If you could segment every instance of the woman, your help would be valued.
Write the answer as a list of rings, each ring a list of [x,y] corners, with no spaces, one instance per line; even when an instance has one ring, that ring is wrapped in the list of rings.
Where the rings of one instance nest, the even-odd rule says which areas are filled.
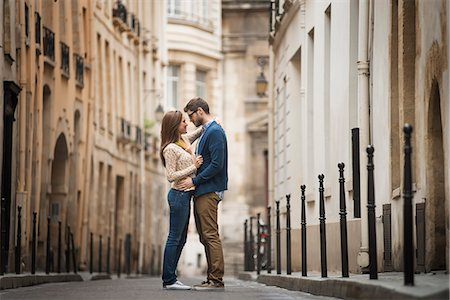
[[[168,201],[170,209],[170,227],[164,253],[163,270],[162,278],[163,282],[163,288],[175,290],[186,290],[192,288],[178,281],[175,273],[182,249],[186,241],[190,212],[190,201],[193,194],[193,189],[182,191],[178,185],[181,180],[189,176],[193,177],[203,161],[203,157],[194,155],[191,148],[191,143],[197,139],[202,133],[202,127],[187,135],[187,124],[185,119],[180,111],[170,111],[164,115],[161,126],[161,140],[160,155],[162,162],[166,169],[167,178],[171,184],[171,188],[168,194]]]

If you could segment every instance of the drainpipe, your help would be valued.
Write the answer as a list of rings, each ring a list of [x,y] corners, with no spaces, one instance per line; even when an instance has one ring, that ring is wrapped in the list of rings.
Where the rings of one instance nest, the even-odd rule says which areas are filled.
[[[363,270],[369,266],[368,241],[368,225],[367,202],[367,158],[366,148],[370,143],[370,116],[369,80],[370,76],[369,67],[368,47],[369,41],[369,16],[370,0],[359,0],[359,8],[358,57],[357,65],[358,71],[358,120],[360,135],[360,153],[361,161],[360,165],[361,181],[361,236],[360,247],[357,259],[357,263]]]

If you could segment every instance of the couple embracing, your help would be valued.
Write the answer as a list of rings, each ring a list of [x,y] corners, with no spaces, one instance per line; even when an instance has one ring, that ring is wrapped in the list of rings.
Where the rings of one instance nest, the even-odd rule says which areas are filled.
[[[187,123],[182,111],[169,111],[164,115],[161,126],[161,141],[160,154],[162,162],[166,169],[167,178],[171,183],[171,188],[168,194],[168,201],[170,209],[170,226],[164,254],[162,281],[164,289],[177,290],[211,290],[224,291],[223,277],[224,273],[224,263],[222,245],[219,235],[217,219],[219,202],[223,199],[224,192],[227,188],[227,142],[225,132],[210,114],[208,102],[198,97],[190,100],[184,108],[190,121],[198,128],[191,133],[187,133]],[[192,287],[184,284],[177,280],[176,269],[183,248],[186,241],[190,212],[190,204],[193,198],[195,223],[200,240],[204,247],[208,266],[206,280],[199,284]],[[191,144],[199,138],[195,152],[192,148]]]

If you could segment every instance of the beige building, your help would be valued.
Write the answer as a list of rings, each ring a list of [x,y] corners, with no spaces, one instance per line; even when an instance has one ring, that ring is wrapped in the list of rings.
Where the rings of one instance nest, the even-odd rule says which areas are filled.
[[[449,240],[449,202],[450,184],[449,161],[450,137],[448,125],[450,118],[449,97],[448,0],[421,1],[327,1],[287,0],[274,2],[271,30],[271,74],[269,148],[271,201],[280,200],[282,216],[281,225],[285,229],[286,194],[291,194],[293,252],[300,253],[300,185],[306,184],[307,253],[309,270],[320,270],[318,174],[324,174],[328,271],[341,271],[340,248],[330,245],[340,245],[339,220],[339,176],[337,163],[345,162],[345,188],[348,228],[349,264],[351,272],[359,272],[368,268],[367,156],[366,148],[370,143],[375,148],[374,163],[376,234],[379,271],[403,270],[403,124],[413,124],[413,214],[417,221],[414,226],[415,271],[448,270]],[[359,128],[359,147],[360,165],[352,165],[352,128]],[[300,270],[300,256],[293,257],[293,270]],[[360,185],[356,184],[359,176],[351,169],[360,170]],[[285,268],[285,250],[282,251],[282,267]],[[281,249],[285,249],[285,236],[283,231]],[[354,187],[360,187],[360,197]]]
[[[7,117],[3,120],[1,136],[8,147],[2,149],[3,161],[9,161],[2,164],[2,197],[8,198],[5,203],[6,213],[2,218],[2,250],[9,261],[7,271],[14,270],[13,250],[16,243],[18,206],[22,207],[21,214],[22,271],[30,271],[33,212],[37,212],[37,270],[44,270],[47,245],[47,217],[50,221],[52,262],[51,271],[57,271],[57,258],[58,222],[61,222],[62,237],[66,236],[69,225],[73,235],[77,261],[81,269],[87,269],[91,263],[90,238],[92,232],[94,256],[94,272],[99,270],[98,253],[101,234],[103,254],[102,271],[106,271],[106,257],[108,238],[111,246],[111,271],[117,270],[119,240],[122,240],[122,271],[159,273],[163,240],[155,231],[164,215],[164,209],[158,200],[163,198],[164,179],[158,157],[159,146],[155,112],[165,83],[160,74],[166,56],[163,32],[165,22],[162,2],[158,1],[98,1],[78,0],[72,1],[22,0],[3,2],[2,13],[2,77],[6,83],[2,90],[8,98]],[[11,104],[20,90],[15,114]],[[63,254],[61,264],[66,265]],[[66,246],[63,238],[63,251]]]
[[[163,237],[157,232],[152,231],[164,217],[166,209],[161,201],[164,196],[165,179],[160,166],[158,149],[159,145],[155,111],[156,107],[160,102],[164,82],[160,76],[165,57],[163,29],[165,22],[163,9],[164,5],[161,1],[107,1],[95,1],[92,40],[94,90],[92,90],[95,106],[93,117],[92,140],[92,155],[88,171],[91,178],[87,187],[91,195],[88,207],[84,214],[88,221],[85,233],[93,232],[95,236],[110,237],[113,248],[112,256],[116,263],[119,246],[125,251],[124,271],[155,273],[159,272],[162,257]],[[94,244],[98,248],[98,237]]]

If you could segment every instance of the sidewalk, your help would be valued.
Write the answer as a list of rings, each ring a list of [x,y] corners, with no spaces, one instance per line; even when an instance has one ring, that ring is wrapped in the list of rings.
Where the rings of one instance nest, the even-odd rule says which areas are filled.
[[[41,284],[48,283],[80,281],[98,280],[111,279],[111,275],[104,273],[99,274],[95,273],[91,274],[88,272],[78,272],[77,274],[71,273],[54,273],[46,274],[43,272],[38,272],[33,275],[29,273],[21,274],[8,273],[3,276],[0,276],[0,290],[17,288]]]
[[[340,274],[329,274],[327,278],[321,278],[321,273],[308,272],[308,277],[302,277],[300,272],[295,272],[290,275],[276,275],[276,271],[272,270],[271,275],[264,271],[258,276],[253,272],[243,272],[239,274],[238,278],[242,280],[250,280],[272,286],[276,286],[287,289],[301,291],[317,295],[334,297],[348,299],[449,299],[449,275],[441,272],[422,274],[416,274],[414,278],[415,286],[404,286],[404,274],[401,272],[393,272],[379,273],[377,281],[369,279],[369,274],[350,274],[350,278],[342,278]]]

